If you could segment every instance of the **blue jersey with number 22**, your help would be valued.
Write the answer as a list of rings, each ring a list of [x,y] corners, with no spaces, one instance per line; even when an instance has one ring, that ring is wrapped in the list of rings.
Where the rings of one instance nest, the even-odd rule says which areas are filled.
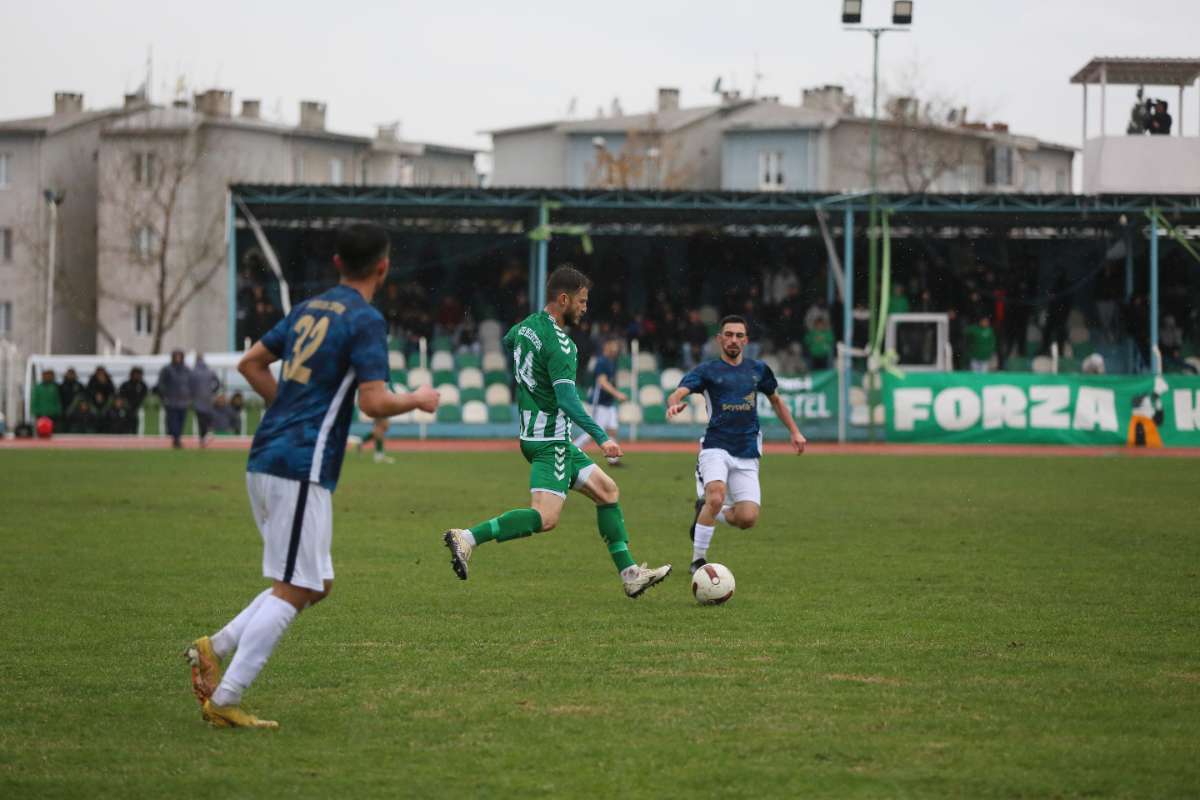
[[[389,378],[385,320],[356,290],[341,284],[297,306],[260,340],[270,352],[282,358],[277,397],[265,414],[253,440],[247,470],[317,484],[333,492],[340,473],[358,384]]]

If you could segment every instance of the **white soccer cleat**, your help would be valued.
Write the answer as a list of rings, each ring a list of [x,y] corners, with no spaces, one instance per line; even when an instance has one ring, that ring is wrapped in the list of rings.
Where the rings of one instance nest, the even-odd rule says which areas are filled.
[[[395,459],[381,452],[376,452],[373,457],[374,463],[379,464],[395,464]]]
[[[631,598],[637,598],[647,590],[661,582],[671,573],[673,567],[669,564],[657,568],[651,569],[644,563],[636,568],[637,572],[632,578],[624,580],[624,589],[627,596]]]
[[[468,580],[468,564],[473,548],[465,535],[468,531],[461,529],[450,529],[444,533],[443,540],[446,547],[450,550],[452,567],[457,576],[462,580]]]

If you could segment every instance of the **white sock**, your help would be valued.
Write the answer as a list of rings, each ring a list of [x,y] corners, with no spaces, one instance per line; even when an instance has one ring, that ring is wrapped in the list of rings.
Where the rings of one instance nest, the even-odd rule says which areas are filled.
[[[693,552],[693,561],[706,557],[707,550],[711,542],[715,530],[715,526],[707,526],[697,522],[694,527]]]
[[[296,608],[286,601],[273,595],[268,595],[247,625],[238,644],[236,653],[211,700],[214,705],[223,706],[240,704],[242,693],[251,685],[265,664],[279,640],[297,614]]]
[[[726,510],[732,510],[732,506],[723,506],[720,512],[715,515],[715,520],[718,522],[729,524],[726,518]]]
[[[464,530],[462,534],[463,537],[468,543],[472,548],[478,545],[473,534],[468,530]]]
[[[260,606],[263,599],[271,594],[271,588],[267,588],[253,599],[239,614],[217,633],[212,636],[210,640],[214,651],[219,658],[223,659],[235,650],[245,628]]]

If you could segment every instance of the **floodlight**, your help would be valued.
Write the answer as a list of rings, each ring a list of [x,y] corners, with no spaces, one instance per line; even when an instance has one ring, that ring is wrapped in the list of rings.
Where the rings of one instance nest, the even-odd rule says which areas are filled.
[[[893,4],[893,24],[911,24],[912,20],[914,3],[910,0],[895,0]]]
[[[845,24],[861,24],[862,0],[843,0],[842,22]]]

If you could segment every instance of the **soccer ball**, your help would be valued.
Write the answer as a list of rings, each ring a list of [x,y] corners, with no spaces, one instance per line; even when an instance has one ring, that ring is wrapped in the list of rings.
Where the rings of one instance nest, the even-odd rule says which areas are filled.
[[[721,604],[727,601],[733,596],[735,588],[735,579],[731,571],[723,565],[718,563],[709,563],[699,568],[692,577],[692,592],[696,600],[703,605],[712,605]]]

